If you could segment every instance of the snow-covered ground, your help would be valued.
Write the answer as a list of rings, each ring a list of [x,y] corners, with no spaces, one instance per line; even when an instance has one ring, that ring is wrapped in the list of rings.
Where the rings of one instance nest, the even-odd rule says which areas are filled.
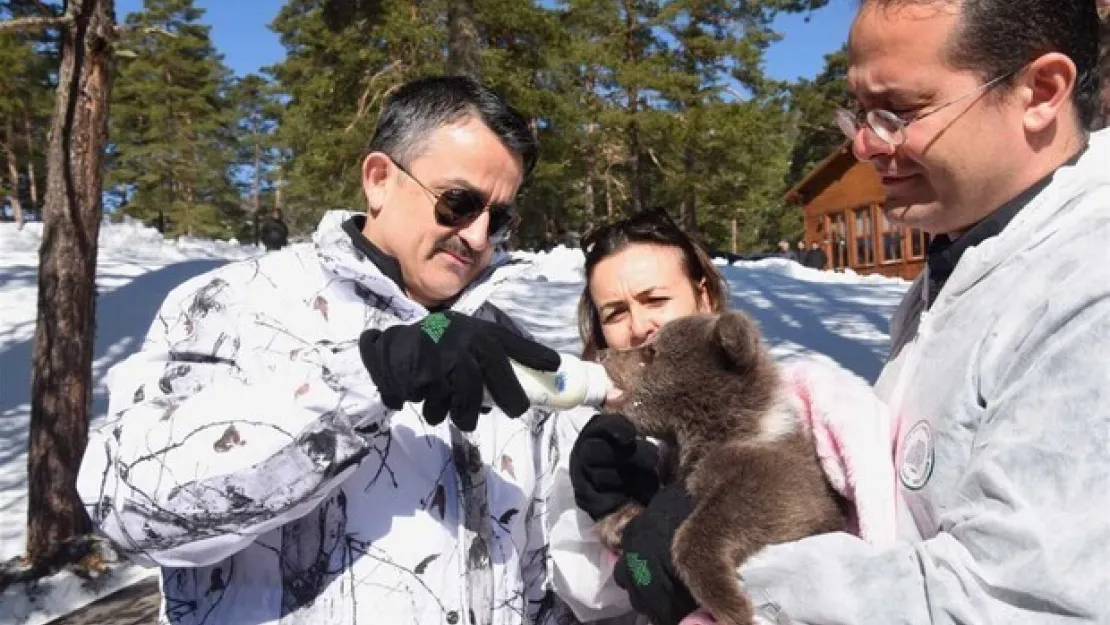
[[[903,280],[815,271],[783,259],[721,265],[731,288],[733,306],[750,312],[759,322],[776,356],[804,353],[823,354],[869,380],[875,379],[885,356],[889,317],[909,284]],[[98,385],[94,399],[94,415],[101,416],[107,405],[101,382],[108,368],[138,348],[159,304],[169,290],[186,279],[227,262],[261,253],[257,248],[230,242],[184,239],[167,242],[155,231],[132,222],[102,227],[98,263],[98,333],[93,366]],[[36,308],[37,255],[42,225],[30,224],[21,232],[12,224],[0,223],[0,563],[22,553],[26,512],[26,452],[29,417],[30,360]],[[541,339],[558,350],[576,352],[579,346],[575,324],[575,307],[583,287],[582,256],[578,250],[558,248],[546,253],[518,253],[536,262],[523,278],[505,288],[494,301]],[[30,625],[42,624],[149,574],[138,567],[121,566],[107,578],[91,583],[64,573],[44,582],[32,593],[14,585],[0,597],[0,623]]]
[[[93,369],[98,382],[94,400],[94,414],[102,415],[108,403],[100,382],[109,367],[138,348],[160,302],[168,291],[181,281],[235,259],[246,258],[261,252],[257,248],[229,242],[184,239],[166,242],[157,231],[134,223],[102,226],[97,271],[98,294],[97,338]],[[29,223],[21,232],[11,223],[0,223],[0,562],[5,562],[23,552],[27,502],[26,457],[30,411],[30,365],[36,313],[38,253],[42,223]],[[14,585],[0,596],[0,624],[39,625],[147,576],[151,572],[135,566],[112,567],[111,573],[93,582],[64,572],[29,589]]]

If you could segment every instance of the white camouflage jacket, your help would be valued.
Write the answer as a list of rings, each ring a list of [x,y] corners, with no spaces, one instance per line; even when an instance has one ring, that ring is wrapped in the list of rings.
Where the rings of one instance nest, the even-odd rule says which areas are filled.
[[[418,406],[408,405],[395,413],[385,410],[360,358],[356,342],[363,329],[417,321],[427,313],[357,249],[340,224],[352,215],[336,211],[325,216],[312,242],[220,268],[182,284],[167,297],[141,349],[109,372],[109,421],[91,435],[78,482],[79,491],[98,527],[138,561],[162,567],[162,624],[187,625],[428,623],[509,625],[556,620],[548,585],[544,509],[551,468],[558,454],[549,413],[534,411],[512,420],[495,410],[480,419],[476,432],[465,436],[447,423],[432,428],[421,419]],[[491,290],[519,270],[503,257],[456,301],[454,310],[483,316]]]

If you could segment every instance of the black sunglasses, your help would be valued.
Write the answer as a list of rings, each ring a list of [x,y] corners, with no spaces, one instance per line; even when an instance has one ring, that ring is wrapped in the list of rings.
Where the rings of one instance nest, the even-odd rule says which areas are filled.
[[[616,233],[639,240],[648,240],[681,247],[692,259],[696,257],[692,240],[673,220],[665,209],[658,208],[646,210],[629,217],[593,228],[581,238],[580,245],[582,252],[589,256],[599,242],[607,239]]]
[[[476,190],[461,188],[451,188],[439,193],[434,192],[404,167],[389,157],[393,165],[435,198],[434,212],[437,223],[444,227],[455,228],[462,228],[477,218],[488,205],[490,214],[488,237],[491,243],[499,244],[507,240],[520,221],[519,212],[513,204],[488,204],[487,198]]]

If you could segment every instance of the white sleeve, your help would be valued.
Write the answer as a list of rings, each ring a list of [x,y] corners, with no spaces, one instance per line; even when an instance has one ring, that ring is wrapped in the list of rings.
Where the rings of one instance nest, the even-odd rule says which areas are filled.
[[[998,382],[987,400],[966,473],[958,484],[957,504],[938,511],[938,534],[924,541],[878,549],[846,534],[828,534],[765,549],[739,569],[744,584],[765,619],[775,623],[836,624],[1069,624],[1110,622],[1110,405],[1106,395],[1110,377],[1105,358],[1110,349],[1110,301],[1105,298],[1045,316],[1002,370],[990,373]]]
[[[284,338],[295,335],[295,329],[281,326],[275,319],[243,312],[228,281],[211,274],[185,283],[166,298],[142,349],[112,369],[109,375],[109,416],[106,423],[91,434],[77,482],[78,491],[97,526],[141,563],[163,566],[203,566],[223,560],[265,532],[309,512],[362,461],[373,461],[378,437],[388,427],[387,413],[360,359],[357,336],[345,343],[301,342],[292,350],[282,347]]]
[[[616,559],[600,543],[592,519],[577,507],[569,474],[569,456],[579,432],[597,410],[581,409],[562,413],[557,417],[556,433],[560,453],[548,499],[550,556],[552,563],[552,581],[555,591],[579,619],[585,622],[624,615],[632,611],[627,594],[611,578]]]

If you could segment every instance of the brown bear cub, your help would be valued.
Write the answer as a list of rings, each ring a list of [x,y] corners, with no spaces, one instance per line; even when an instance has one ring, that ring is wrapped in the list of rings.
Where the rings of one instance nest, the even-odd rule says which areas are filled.
[[[650,342],[637,348],[603,353],[601,361],[617,386],[625,391],[618,409],[637,426],[640,434],[662,440],[674,466],[662,471],[684,481],[696,507],[674,536],[671,552],[676,571],[698,603],[724,625],[748,625],[754,621],[753,606],[740,587],[736,567],[765,546],[847,528],[849,507],[829,484],[819,464],[812,438],[801,419],[800,406],[787,390],[755,324],[742,312],[728,312],[717,315],[697,315],[673,320],[659,329]],[[619,549],[622,529],[643,508],[631,503],[597,523],[602,542],[612,549]]]

